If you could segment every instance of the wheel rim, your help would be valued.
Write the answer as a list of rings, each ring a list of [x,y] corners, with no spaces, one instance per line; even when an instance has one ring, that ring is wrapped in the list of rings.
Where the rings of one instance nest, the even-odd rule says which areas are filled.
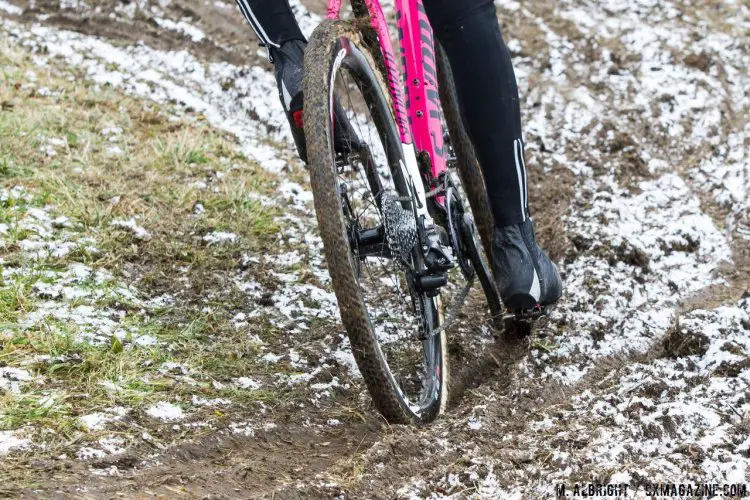
[[[362,53],[348,38],[339,38],[335,46],[336,58],[330,75],[329,112],[331,116],[335,96],[359,138],[367,144],[367,152],[359,154],[357,159],[344,167],[334,166],[338,191],[342,202],[345,230],[352,244],[353,270],[371,327],[392,387],[405,407],[418,418],[427,420],[438,412],[442,381],[442,347],[439,335],[423,337],[440,325],[436,301],[417,291],[408,271],[422,269],[422,257],[417,247],[410,253],[405,264],[399,265],[384,246],[380,255],[363,251],[354,235],[383,226],[382,190],[390,190],[402,196],[408,192],[404,173],[398,132],[387,101]],[[333,125],[328,123],[329,150],[334,151]],[[411,210],[411,203],[401,202],[404,210]],[[332,164],[336,166],[336,157],[331,157]]]

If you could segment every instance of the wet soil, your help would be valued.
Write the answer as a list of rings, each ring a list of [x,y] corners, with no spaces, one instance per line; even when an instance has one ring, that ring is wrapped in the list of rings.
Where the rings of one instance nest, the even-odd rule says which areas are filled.
[[[347,494],[354,498],[393,496],[392,485],[405,478],[422,475],[440,476],[468,460],[465,449],[442,450],[420,438],[432,430],[385,425],[372,410],[361,421],[353,418],[330,430],[313,430],[307,420],[325,422],[325,415],[275,415],[276,428],[245,438],[218,433],[165,450],[143,448],[99,462],[69,462],[63,465],[36,464],[49,478],[33,488],[7,493],[26,497],[47,496],[79,498],[143,497],[234,498],[316,498]],[[527,430],[529,419],[541,410],[570,405],[569,396],[599,383],[635,359],[648,359],[623,357],[602,361],[597,369],[577,385],[565,388],[550,384],[534,386],[519,384],[519,363],[533,347],[531,339],[505,338],[479,355],[454,342],[451,347],[453,377],[450,411],[439,431],[462,437],[477,446],[471,450],[492,455],[508,467],[508,476],[520,464],[549,457],[528,456],[516,450],[517,436]],[[142,43],[164,50],[188,49],[205,60],[268,66],[253,35],[233,5],[220,9],[208,4],[176,0],[165,7],[170,17],[177,19],[189,17],[207,36],[197,44],[182,34],[160,28],[145,11],[137,11],[133,19],[112,19],[108,14],[124,2],[113,0],[97,1],[97,13],[88,8],[60,9],[58,1],[39,0],[23,14],[24,21],[35,22],[44,15],[44,24],[102,37],[123,44]],[[577,178],[531,137],[528,155],[530,200],[539,240],[555,260],[574,260],[587,243],[572,241],[566,233],[565,216],[572,210],[586,205],[586,194],[575,198]],[[616,162],[618,183],[632,185],[652,175],[637,153],[639,141],[653,138],[647,134],[634,138],[635,133],[619,132],[601,148],[602,155],[594,158],[570,144],[568,154],[579,155],[604,173],[610,171],[609,162]],[[720,302],[738,297],[747,286],[749,267],[747,246],[736,245],[737,266],[724,271],[736,285]],[[704,349],[700,336],[675,333],[663,347],[667,356],[686,356]],[[545,43],[534,27],[516,25],[504,20],[514,36],[526,40],[523,56],[545,54]],[[568,22],[556,17],[552,8],[538,2],[530,8],[574,41],[583,38]],[[484,401],[488,408],[482,430],[473,432],[462,426],[474,405]],[[611,250],[616,259],[647,270],[648,262],[625,247]],[[703,298],[697,294],[693,308],[716,300],[716,290],[708,290]],[[711,60],[697,55],[684,62],[694,67],[709,67]],[[542,323],[533,342],[545,339],[548,333]],[[323,1],[311,0],[304,5],[320,12]],[[336,477],[338,486],[328,487],[320,477]],[[482,307],[472,304],[464,314],[467,322],[473,321],[472,307]],[[629,63],[625,53],[615,62],[624,68]],[[113,465],[117,468],[117,476],[106,475]],[[568,443],[572,447],[584,447],[586,443]]]

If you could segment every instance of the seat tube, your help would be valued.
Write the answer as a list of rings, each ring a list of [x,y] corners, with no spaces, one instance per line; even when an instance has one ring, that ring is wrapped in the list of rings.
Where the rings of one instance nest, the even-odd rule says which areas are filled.
[[[432,225],[432,219],[428,211],[425,186],[426,175],[421,175],[416,152],[424,149],[434,156],[431,141],[427,141],[428,148],[418,147],[413,135],[414,125],[424,127],[431,120],[424,110],[419,114],[426,118],[416,124],[411,116],[416,114],[408,110],[403,96],[402,85],[392,47],[388,27],[378,0],[364,0],[370,13],[371,25],[378,35],[385,66],[387,81],[393,101],[394,117],[399,128],[401,136],[403,159],[402,167],[414,186],[418,200],[417,212],[427,226]],[[419,78],[422,79],[421,60],[419,18],[417,14],[421,13],[426,38],[431,42],[432,36],[425,12],[418,0],[395,0],[396,8],[399,25],[399,37],[403,62],[410,61],[419,68]],[[436,103],[438,102],[434,76],[430,79]],[[442,131],[436,137],[442,153]],[[406,19],[411,19],[415,27],[404,30],[403,28],[409,25]],[[405,10],[415,15],[405,18],[400,14]],[[437,129],[441,128],[438,110],[437,115]],[[431,68],[435,75],[434,56],[433,54]],[[419,100],[423,102],[426,98],[419,94]],[[439,164],[445,169],[445,161]],[[408,51],[403,45],[406,40]],[[421,135],[429,136],[420,130]],[[430,52],[434,52],[430,43]],[[425,92],[426,88],[419,91]],[[404,70],[408,65],[404,64]]]
[[[431,160],[431,177],[435,180],[446,168],[446,161],[441,116],[441,111],[437,83],[437,70],[433,35],[422,0],[397,0],[396,11],[404,76],[408,119],[411,126],[412,134],[417,151],[427,153]]]

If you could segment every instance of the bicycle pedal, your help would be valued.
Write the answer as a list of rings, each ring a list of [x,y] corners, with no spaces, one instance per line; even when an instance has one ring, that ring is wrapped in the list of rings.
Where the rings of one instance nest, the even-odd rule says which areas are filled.
[[[538,305],[531,309],[524,309],[512,311],[508,311],[502,318],[505,320],[511,320],[529,322],[535,321],[549,314],[551,307],[549,306],[544,306]]]

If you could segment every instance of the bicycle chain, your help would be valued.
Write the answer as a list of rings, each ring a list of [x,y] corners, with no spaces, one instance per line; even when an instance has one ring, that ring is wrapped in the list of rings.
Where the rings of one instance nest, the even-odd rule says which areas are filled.
[[[431,198],[444,193],[446,189],[444,185],[439,185],[439,186],[425,193],[425,198]]]
[[[461,291],[453,298],[452,302],[447,311],[446,318],[441,326],[428,332],[428,338],[440,334],[443,330],[447,330],[455,320],[467,297],[474,282],[474,279],[467,281]]]

